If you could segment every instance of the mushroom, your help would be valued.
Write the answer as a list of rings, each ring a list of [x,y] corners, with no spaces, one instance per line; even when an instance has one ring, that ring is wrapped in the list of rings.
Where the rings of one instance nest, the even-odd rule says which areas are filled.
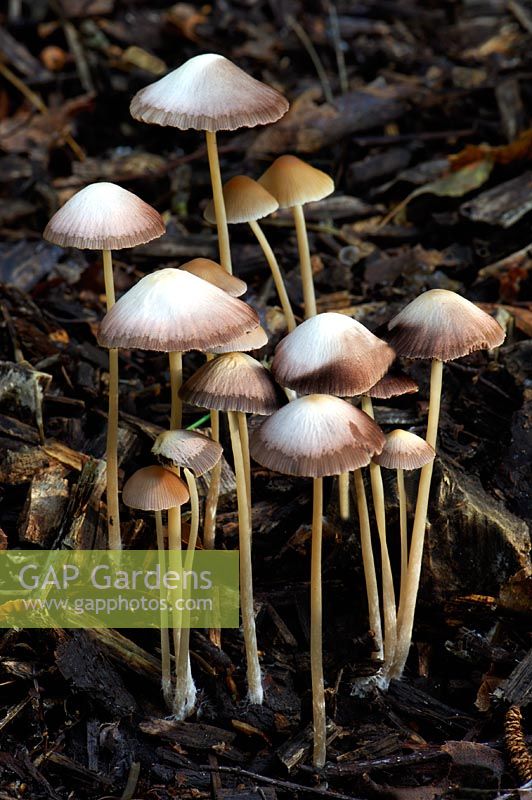
[[[220,262],[228,272],[232,272],[230,249],[216,139],[216,132],[220,130],[235,130],[242,127],[253,127],[274,122],[285,114],[289,106],[287,100],[276,90],[254,79],[226,58],[217,54],[208,53],[193,57],[161,79],[138,92],[131,102],[130,111],[133,118],[149,123],[185,129],[192,129],[205,131],[220,251]]]
[[[491,317],[472,303],[454,292],[440,289],[426,291],[409,304],[389,322],[388,327],[392,333],[391,344],[400,356],[413,359],[431,359],[430,395],[426,439],[429,445],[436,449],[444,362],[459,358],[477,350],[497,347],[504,341],[505,335],[500,325]],[[402,675],[410,647],[422,560],[430,487],[434,462],[432,460],[421,469],[410,549],[409,565],[404,589],[399,606],[398,621],[398,639],[396,653],[390,676],[396,678]]]
[[[162,218],[158,212],[134,194],[113,183],[103,182],[92,184],[79,191],[56,212],[47,225],[43,234],[46,240],[63,247],[102,250],[107,311],[114,305],[115,297],[111,251],[131,247],[148,242],[165,234],[165,227]],[[118,493],[118,464],[117,453],[119,390],[118,350],[112,348],[109,352],[109,376],[108,421],[106,455],[108,530],[108,545],[110,549],[121,549],[121,538]]]
[[[231,296],[236,297],[241,297],[247,290],[247,284],[237,277],[229,273],[219,264],[207,258],[196,258],[181,265],[180,269],[184,270],[216,286],[224,291]]]
[[[190,496],[191,506],[191,523],[185,563],[185,572],[192,568],[193,557],[197,541],[199,525],[199,501],[196,478],[211,470],[221,460],[222,450],[220,444],[199,433],[186,430],[174,430],[161,433],[157,438],[152,448],[152,452],[163,464],[178,468],[183,468]],[[189,647],[190,630],[188,626],[184,626],[181,631],[179,646],[179,652],[176,656],[176,683],[173,704],[173,712],[176,719],[183,720],[194,711],[196,693],[194,683],[191,677]]]
[[[371,457],[382,450],[386,439],[380,429],[366,414],[345,401],[330,395],[313,394],[293,401],[269,417],[251,437],[251,456],[263,466],[282,473],[313,478],[312,552],[311,563],[311,661],[314,737],[313,764],[320,769],[326,761],[326,723],[322,653],[322,610],[321,565],[323,498],[323,477],[361,468],[369,463]]]
[[[410,470],[419,469],[435,458],[435,450],[423,439],[413,433],[399,429],[395,429],[387,435],[385,447],[382,452],[374,457],[373,461],[380,466],[389,469],[396,469],[399,504],[401,559],[401,573],[400,596],[404,596],[405,586],[408,564],[407,508],[404,478],[404,470]]]
[[[277,158],[259,179],[259,183],[278,201],[280,208],[292,208],[298,245],[304,302],[305,317],[312,317],[317,313],[309,246],[303,207],[306,203],[322,199],[334,192],[334,182],[328,175],[292,155],[284,155]]]
[[[251,517],[248,435],[245,412],[265,415],[273,413],[280,405],[278,390],[269,372],[257,361],[246,354],[236,352],[223,355],[205,364],[182,386],[181,397],[191,404],[227,412],[228,416],[236,479],[239,531],[241,607],[247,666],[248,697],[252,703],[261,704],[263,700],[263,693],[257,647],[253,603],[253,591],[251,549],[252,522]]]
[[[327,393],[347,397],[364,394],[384,375],[395,357],[393,350],[361,324],[345,315],[332,312],[325,312],[305,321],[292,333],[285,337],[277,346],[272,364],[272,372],[278,383],[304,394],[311,392]],[[368,599],[369,623],[374,635],[377,657],[382,656],[382,640],[378,589],[372,547],[364,484],[361,474],[355,474],[354,479],[357,501],[363,561]],[[395,603],[392,574],[385,533],[380,525],[379,532],[382,557],[384,614],[388,641],[393,643],[395,623]],[[349,499],[344,492],[341,496],[345,508]]]
[[[166,568],[162,511],[178,508],[189,500],[189,493],[186,486],[178,476],[163,467],[154,465],[137,470],[125,483],[122,495],[123,501],[127,506],[138,509],[155,512],[157,543],[161,575],[165,572]],[[164,611],[162,601],[161,604],[161,644],[162,690],[164,698],[170,708],[172,703],[172,686],[170,662],[170,652],[168,630],[168,613]],[[161,589],[161,601],[164,599]]]
[[[227,220],[228,224],[248,223],[260,245],[271,271],[272,276],[283,311],[289,332],[295,329],[296,323],[279,265],[272,249],[264,233],[259,225],[258,220],[274,212],[279,206],[277,200],[262,186],[256,181],[246,176],[240,175],[232,178],[224,184],[223,191]],[[211,224],[215,223],[215,218],[213,201],[210,201],[205,210],[204,217]]]

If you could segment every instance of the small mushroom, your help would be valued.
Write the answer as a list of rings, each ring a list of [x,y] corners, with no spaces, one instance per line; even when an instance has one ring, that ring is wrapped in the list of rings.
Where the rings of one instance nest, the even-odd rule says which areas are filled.
[[[186,486],[180,478],[170,471],[162,467],[155,465],[140,469],[127,480],[123,488],[122,499],[126,506],[138,509],[155,512],[157,543],[161,575],[166,571],[164,536],[162,517],[162,510],[177,509],[189,500],[189,493]],[[163,603],[161,602],[161,653],[162,687],[163,696],[167,704],[172,708],[172,686],[170,660],[170,650],[168,630],[169,624],[168,613],[163,611]],[[161,589],[161,601],[164,596]]]
[[[306,203],[322,199],[334,192],[334,182],[328,175],[292,155],[284,155],[277,158],[259,179],[259,183],[278,201],[280,208],[292,208],[298,245],[304,301],[305,317],[315,316],[317,312],[308,239],[303,208]]]
[[[321,570],[323,496],[323,477],[359,469],[369,463],[371,457],[382,450],[386,439],[380,429],[366,414],[345,401],[333,396],[314,394],[294,400],[266,419],[259,429],[252,434],[250,444],[252,457],[262,466],[282,473],[313,478],[312,554],[311,559],[311,663],[313,706],[314,740],[313,764],[320,769],[326,761],[326,724],[322,651],[322,603]]]
[[[443,374],[443,363],[469,354],[477,350],[497,347],[504,341],[505,335],[500,325],[491,317],[468,300],[449,290],[435,289],[426,292],[415,299],[390,321],[388,328],[392,331],[391,344],[400,356],[413,359],[431,359],[430,396],[426,440],[435,450],[437,437]],[[397,678],[402,676],[410,648],[422,560],[429,497],[433,466],[432,460],[421,469],[411,542],[408,572],[399,606],[398,619],[398,644],[390,677]]]
[[[207,258],[196,258],[181,265],[180,269],[184,270],[212,284],[233,297],[241,297],[247,290],[247,284],[237,277],[229,273],[219,264]]]
[[[79,191],[56,212],[47,225],[43,234],[46,240],[63,247],[102,250],[107,311],[114,305],[115,299],[112,258],[112,250],[127,248],[148,242],[165,234],[165,227],[162,218],[158,212],[134,194],[113,183],[102,182],[92,184]],[[109,382],[106,468],[108,519],[108,540],[110,549],[121,549],[120,517],[119,513],[117,441],[118,434],[119,386],[118,351],[112,348],[109,352]]]

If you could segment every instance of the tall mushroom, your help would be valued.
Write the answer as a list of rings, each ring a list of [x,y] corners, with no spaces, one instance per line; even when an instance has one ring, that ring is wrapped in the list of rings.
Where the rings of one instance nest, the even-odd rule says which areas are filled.
[[[176,430],[162,432],[157,438],[152,448],[152,452],[162,464],[176,468],[183,468],[190,496],[192,514],[185,566],[186,573],[192,568],[192,561],[197,541],[199,525],[199,499],[196,478],[213,469],[222,457],[222,448],[219,443],[213,441],[200,433],[186,430]],[[186,625],[181,632],[179,652],[176,656],[176,681],[175,692],[172,708],[176,719],[183,720],[194,711],[196,692],[190,672],[189,641],[190,631]]]
[[[227,412],[228,416],[236,479],[239,529],[241,609],[247,664],[248,696],[252,703],[261,704],[263,700],[263,692],[257,648],[253,603],[253,592],[251,546],[252,521],[250,511],[247,459],[249,455],[244,453],[241,431],[244,433],[244,445],[247,440],[246,412],[264,415],[272,414],[280,405],[279,392],[269,372],[257,361],[245,353],[234,353],[224,354],[204,365],[183,385],[181,392],[182,398],[191,404]]]
[[[292,155],[284,155],[277,158],[259,179],[259,183],[278,201],[280,208],[292,208],[296,231],[300,263],[304,302],[305,318],[315,316],[317,312],[308,239],[303,207],[307,203],[320,200],[334,192],[334,182],[328,175]]]
[[[157,543],[161,576],[166,570],[163,523],[161,511],[178,508],[189,500],[189,493],[186,486],[178,476],[161,466],[150,466],[141,469],[134,473],[126,482],[123,489],[123,501],[127,506],[138,509],[155,512]],[[172,686],[170,660],[170,652],[168,630],[168,615],[163,609],[163,603],[161,602],[161,626],[160,630],[161,642],[162,685],[163,696],[170,708],[172,701]],[[165,599],[161,595],[161,601]]]
[[[495,320],[468,300],[449,290],[436,289],[427,291],[413,301],[391,320],[388,326],[392,333],[391,344],[400,356],[413,359],[431,359],[430,394],[426,440],[436,450],[444,362],[456,359],[481,349],[491,349],[503,343],[505,336],[504,331]],[[421,469],[411,541],[409,563],[404,594],[401,598],[398,617],[398,639],[396,653],[390,676],[396,678],[402,675],[410,648],[421,568],[430,488],[434,462],[432,460]]]
[[[279,92],[250,76],[237,66],[221,55],[209,53],[193,57],[161,79],[138,92],[131,102],[130,111],[133,118],[149,123],[174,127],[184,130],[190,128],[205,132],[219,243],[221,264],[228,272],[232,272],[230,249],[216,139],[217,131],[226,130],[232,131],[242,127],[253,127],[275,122],[288,111],[288,102]]]
[[[248,223],[260,245],[270,269],[276,290],[282,307],[289,332],[295,329],[296,323],[279,265],[272,249],[258,221],[272,213],[279,207],[277,200],[262,186],[256,181],[244,175],[232,177],[223,187],[223,193],[228,224]],[[209,223],[215,223],[214,204],[211,200],[205,209],[204,216]]]
[[[314,737],[313,764],[320,769],[326,761],[326,719],[322,654],[322,603],[321,570],[323,497],[323,477],[358,469],[368,464],[373,455],[380,452],[385,442],[384,436],[374,421],[363,412],[343,400],[332,396],[313,394],[293,401],[268,418],[252,435],[250,444],[252,457],[265,467],[282,473],[313,478],[312,552],[311,559],[311,661]]]
[[[43,234],[44,238],[57,245],[82,249],[102,250],[107,311],[114,305],[115,297],[111,250],[128,248],[143,244],[161,236],[166,232],[162,218],[158,212],[134,194],[113,183],[102,182],[89,185],[75,194],[50,220]],[[121,549],[120,517],[119,513],[117,440],[118,430],[119,392],[118,350],[112,348],[109,353],[109,385],[106,460],[107,478],[108,544],[110,549]]]

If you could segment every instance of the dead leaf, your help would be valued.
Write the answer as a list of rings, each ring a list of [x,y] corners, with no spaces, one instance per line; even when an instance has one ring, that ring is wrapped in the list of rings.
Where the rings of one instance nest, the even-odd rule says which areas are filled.
[[[505,769],[505,761],[503,757],[496,749],[480,743],[464,741],[448,741],[442,747],[442,751],[446,752],[451,758],[454,764],[458,766],[466,766],[477,767],[489,770],[495,776],[500,779]]]

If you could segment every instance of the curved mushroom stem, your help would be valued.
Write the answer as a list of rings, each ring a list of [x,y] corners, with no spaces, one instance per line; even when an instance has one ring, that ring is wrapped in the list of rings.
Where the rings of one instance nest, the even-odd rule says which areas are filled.
[[[210,550],[214,549],[215,545],[217,507],[220,487],[222,465],[221,460],[211,469],[209,487],[205,503],[203,535],[203,545],[205,549]],[[220,415],[218,410],[211,410],[211,439],[217,443],[220,439]]]
[[[257,646],[254,612],[251,552],[251,523],[248,505],[244,461],[239,433],[238,415],[242,412],[228,411],[228,417],[235,469],[237,493],[239,532],[241,611],[247,664],[248,697],[251,703],[262,704],[263,700],[263,692]]]
[[[384,666],[385,670],[391,666],[395,652],[397,640],[397,614],[393,578],[386,537],[386,522],[383,483],[380,465],[370,462],[370,476],[373,500],[381,551],[381,560],[383,599],[384,636]],[[368,396],[362,396],[362,408],[373,420],[374,416],[372,402]]]
[[[259,243],[269,266],[276,289],[286,320],[288,332],[292,332],[296,326],[296,322],[284,282],[280,268],[274,253],[265,235],[257,221],[249,221],[249,224]]]
[[[407,505],[404,478],[404,470],[398,467],[396,471],[397,477],[397,484],[399,503],[400,531],[401,572],[400,591],[400,598],[404,597],[405,584],[408,566],[408,544],[407,521]]]
[[[394,662],[390,674],[390,678],[400,678],[403,672],[410,648],[422,561],[430,489],[434,462],[432,461],[421,468],[411,542],[407,576],[399,610],[399,619],[398,640]],[[431,368],[429,411],[428,416],[426,441],[435,449],[437,435],[441,398],[443,369],[443,361],[433,360]]]
[[[164,610],[162,601],[166,599],[164,590],[161,583],[160,593],[161,605],[161,611],[160,615],[161,623],[160,635],[161,639],[161,655],[162,689],[163,697],[168,707],[172,708],[172,688],[170,654],[169,629],[168,612]],[[166,568],[164,535],[161,511],[155,511],[157,543],[160,569],[161,574],[165,574]]]
[[[118,458],[117,454],[118,438],[119,384],[118,349],[109,349],[109,356],[108,424],[107,429],[106,460],[108,539],[108,549],[122,549],[118,492]],[[102,250],[103,259],[104,277],[107,310],[111,309],[115,302],[112,255],[110,250]]]
[[[179,573],[182,567],[181,554],[181,513],[180,508],[169,508],[168,513],[168,561],[170,569]],[[176,609],[176,602],[179,596],[179,590],[172,590],[170,593],[171,597],[172,617],[172,629],[174,649],[174,656],[177,663],[180,650],[181,632],[181,615]]]
[[[176,664],[176,681],[173,708],[174,717],[181,722],[194,712],[196,693],[196,688],[191,674],[190,663],[189,643],[190,639],[189,615],[186,611],[183,615],[179,652]],[[199,525],[199,500],[196,480],[193,474],[185,467],[184,474],[190,494],[191,514],[191,524],[184,569],[187,574],[192,568],[194,555],[197,542]]]
[[[378,585],[372,547],[370,522],[363,477],[361,469],[356,469],[353,474],[356,494],[363,564],[365,578],[368,606],[369,625],[373,635],[374,644],[376,649],[372,655],[375,660],[383,660],[383,647]]]
[[[232,274],[232,267],[228,229],[222,185],[216,137],[216,132],[205,131],[206,141],[213,197],[213,202],[216,221],[219,246],[220,263],[228,273]]]
[[[343,473],[338,476],[339,509],[341,520],[348,520],[350,515],[350,504],[349,487],[350,483],[349,478],[349,473]]]
[[[242,449],[246,480],[246,487],[248,502],[250,522],[251,529],[252,531],[252,516],[251,493],[251,471],[249,445],[249,435],[246,416],[244,413],[238,413],[238,419],[239,433]]]
[[[323,478],[313,478],[313,499],[312,540],[310,598],[311,611],[310,632],[311,639],[310,646],[312,689],[314,739],[313,746],[313,765],[318,768],[322,768],[326,760],[326,717],[324,687],[322,644],[322,577],[321,572],[322,550],[323,484]]]
[[[308,238],[303,208],[300,204],[292,208],[296,231],[299,255],[304,303],[305,319],[316,315],[317,311],[309,247]]]

